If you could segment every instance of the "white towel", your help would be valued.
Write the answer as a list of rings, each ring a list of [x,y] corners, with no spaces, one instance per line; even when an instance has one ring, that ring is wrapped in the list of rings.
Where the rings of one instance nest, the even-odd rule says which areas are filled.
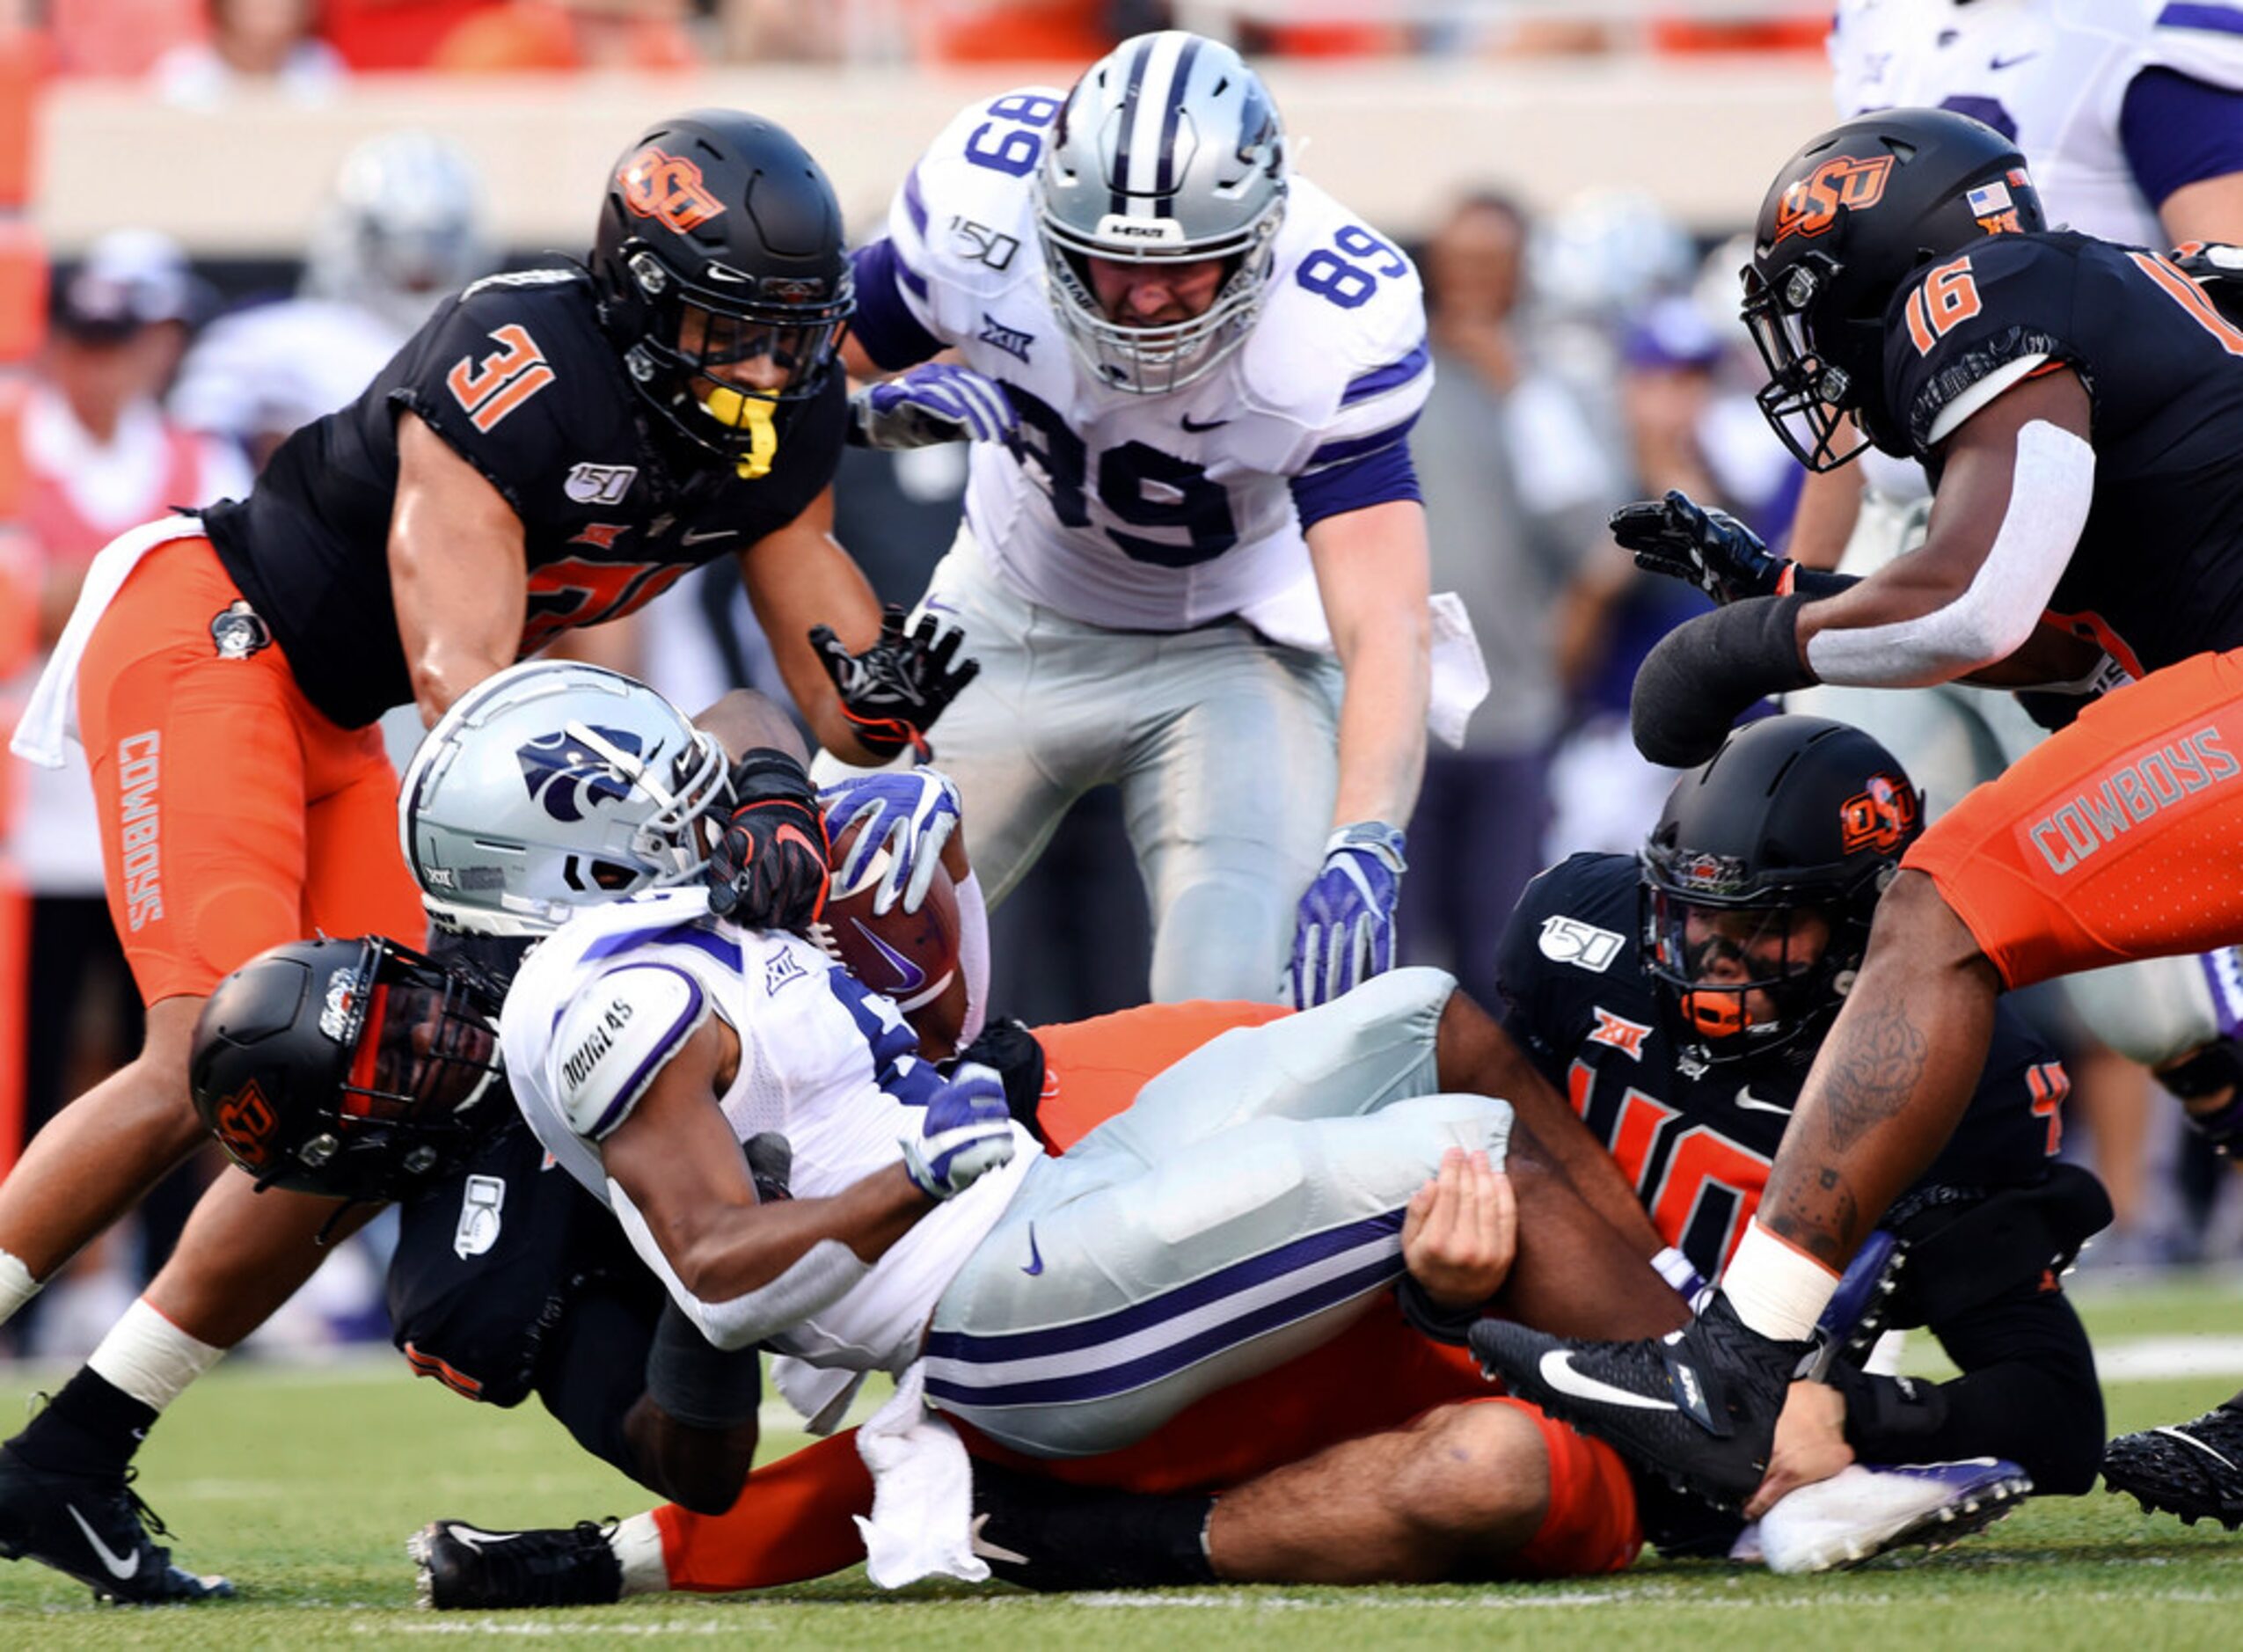
[[[1453,591],[1434,594],[1428,603],[1431,627],[1429,700],[1427,719],[1428,731],[1451,749],[1461,747],[1469,716],[1490,691],[1490,682],[1480,645],[1462,600]],[[1334,650],[1313,571],[1281,591],[1241,610],[1240,617],[1268,640],[1279,645],[1330,655]]]
[[[987,1580],[990,1568],[972,1553],[971,1466],[964,1447],[950,1425],[924,1405],[924,1363],[915,1362],[898,1378],[895,1396],[857,1431],[858,1451],[874,1478],[874,1505],[871,1519],[855,1518],[866,1543],[869,1576],[879,1588],[895,1589],[931,1575],[947,1575],[972,1583]]]
[[[52,770],[64,766],[64,740],[78,738],[76,686],[81,659],[96,623],[138,562],[157,546],[177,539],[201,535],[203,528],[200,518],[172,516],[141,525],[115,538],[94,558],[69,621],[34,688],[10,743],[13,752]]]

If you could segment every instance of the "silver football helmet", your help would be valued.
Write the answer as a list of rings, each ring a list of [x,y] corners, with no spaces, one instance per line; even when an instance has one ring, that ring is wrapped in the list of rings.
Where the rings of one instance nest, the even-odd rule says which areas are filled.
[[[449,141],[422,130],[402,130],[366,140],[347,154],[311,237],[303,285],[306,296],[354,303],[377,314],[403,338],[425,322],[440,298],[490,272],[496,264],[481,178],[467,152]]]
[[[1177,389],[1201,378],[1245,340],[1263,304],[1288,190],[1287,150],[1277,111],[1257,76],[1229,46],[1181,30],[1133,37],[1091,68],[1074,86],[1058,111],[1036,178],[1034,193],[1053,306],[1076,351],[1101,382],[1119,390],[1151,395]],[[1186,322],[1135,326],[1110,318],[1095,296],[1087,261],[1092,258],[1124,261],[1225,259],[1231,265],[1209,309]]]
[[[399,827],[403,851],[436,925],[459,932],[516,936],[544,934],[578,908],[696,877],[705,860],[714,824],[704,818],[728,797],[728,766],[724,749],[654,690],[618,673],[580,662],[554,661],[519,663],[485,680],[459,698],[426,736],[409,765],[399,791]]]

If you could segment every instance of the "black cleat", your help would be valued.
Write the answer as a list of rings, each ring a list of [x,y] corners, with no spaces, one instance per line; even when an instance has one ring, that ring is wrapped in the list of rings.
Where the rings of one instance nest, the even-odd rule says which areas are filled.
[[[178,1604],[232,1597],[233,1588],[223,1577],[199,1577],[171,1564],[170,1551],[153,1543],[150,1536],[169,1536],[167,1527],[129,1488],[134,1471],[113,1476],[80,1476],[34,1468],[10,1447],[0,1446],[0,1555],[11,1560],[30,1558],[88,1585],[98,1598],[134,1604]]]
[[[1631,1342],[1568,1342],[1501,1319],[1484,1319],[1472,1330],[1470,1348],[1487,1372],[1553,1416],[1598,1438],[1719,1507],[1739,1510],[1764,1478],[1777,1420],[1793,1378],[1814,1350],[1812,1341],[1775,1342],[1744,1327],[1722,1294],[1716,1290],[1691,1323],[1662,1338]]]
[[[1187,1585],[1215,1581],[1202,1540],[1210,1501],[1203,1496],[1143,1495],[1071,1485],[977,1460],[973,1466],[972,1551],[1002,1580],[1041,1592]]]
[[[622,1598],[622,1567],[607,1538],[614,1524],[581,1521],[571,1528],[508,1531],[490,1531],[460,1520],[439,1519],[407,1539],[407,1553],[417,1565],[417,1604],[437,1611],[504,1609],[611,1604]]]
[[[2101,1468],[2105,1484],[2111,1491],[2132,1495],[2148,1512],[2171,1512],[2190,1524],[2208,1517],[2232,1531],[2243,1524],[2243,1409],[2231,1401],[2188,1422],[2119,1436],[2108,1444]]]

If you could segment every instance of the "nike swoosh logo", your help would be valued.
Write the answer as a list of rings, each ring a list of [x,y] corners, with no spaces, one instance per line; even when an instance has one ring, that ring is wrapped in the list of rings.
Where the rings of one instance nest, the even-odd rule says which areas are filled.
[[[1994,56],[1989,60],[1989,69],[1995,70],[2001,70],[2034,59],[2041,55],[2036,51],[2020,54],[2007,58]]]
[[[490,1545],[515,1540],[525,1534],[521,1532],[493,1533],[457,1525],[450,1528],[450,1534],[456,1540],[477,1553],[482,1553]]]
[[[1202,433],[1224,427],[1231,421],[1228,418],[1202,422],[1195,421],[1189,414],[1182,415],[1180,421],[1182,428],[1188,433]]]
[[[1039,1276],[1043,1270],[1045,1265],[1036,1241],[1034,1225],[1032,1221],[1029,1225],[1029,1235],[1031,1252],[1031,1262],[1022,1266],[1021,1272],[1030,1276]]]
[[[1611,1385],[1572,1369],[1570,1350],[1553,1349],[1544,1352],[1537,1367],[1541,1380],[1554,1392],[1574,1398],[1630,1408],[1667,1411],[1678,1409],[1669,1401],[1633,1393]]]
[[[928,978],[925,972],[907,957],[885,942],[859,919],[851,917],[852,925],[895,971],[897,979],[895,984],[897,990],[906,992],[913,991],[925,983]]]
[[[1760,1100],[1752,1095],[1749,1086],[1739,1088],[1734,1099],[1735,1104],[1741,1110],[1762,1112],[1789,1117],[1793,1111],[1792,1107]]]
[[[74,1505],[65,1503],[66,1509],[111,1576],[120,1581],[129,1580],[137,1575],[142,1557],[137,1549],[127,1559],[118,1555],[107,1546]]]
[[[683,537],[682,543],[686,545],[690,545],[736,537],[738,530],[734,529],[689,532]]]

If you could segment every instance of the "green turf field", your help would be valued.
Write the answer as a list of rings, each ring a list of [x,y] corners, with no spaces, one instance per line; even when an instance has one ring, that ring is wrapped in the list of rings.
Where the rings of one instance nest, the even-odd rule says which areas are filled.
[[[884,1596],[855,1574],[757,1597],[661,1599],[580,1612],[458,1618],[414,1612],[403,1537],[433,1516],[458,1514],[498,1525],[555,1524],[643,1508],[644,1494],[580,1452],[536,1407],[504,1413],[471,1405],[385,1363],[330,1370],[223,1368],[175,1407],[143,1453],[142,1490],[169,1522],[183,1563],[231,1575],[242,1597],[221,1605],[136,1612],[91,1606],[84,1589],[31,1565],[0,1566],[0,1647],[427,1645],[469,1636],[566,1645],[708,1637],[818,1646],[1210,1648],[1282,1641],[1286,1648],[1557,1644],[1592,1640],[1599,1652],[1706,1647],[2126,1648],[2243,1648],[2243,1537],[2144,1516],[2109,1495],[2033,1503],[1992,1531],[1945,1554],[1812,1580],[1655,1561],[1598,1583],[1477,1589],[1234,1589],[1046,1599],[1001,1589],[929,1585]],[[2094,1289],[2083,1299],[2099,1342],[2115,1350],[2189,1334],[2243,1337],[2243,1283]],[[2234,1391],[2238,1377],[2210,1371],[2201,1376],[2111,1383],[2113,1430],[2185,1417]],[[15,1372],[0,1373],[0,1418],[19,1417],[27,1386]]]

